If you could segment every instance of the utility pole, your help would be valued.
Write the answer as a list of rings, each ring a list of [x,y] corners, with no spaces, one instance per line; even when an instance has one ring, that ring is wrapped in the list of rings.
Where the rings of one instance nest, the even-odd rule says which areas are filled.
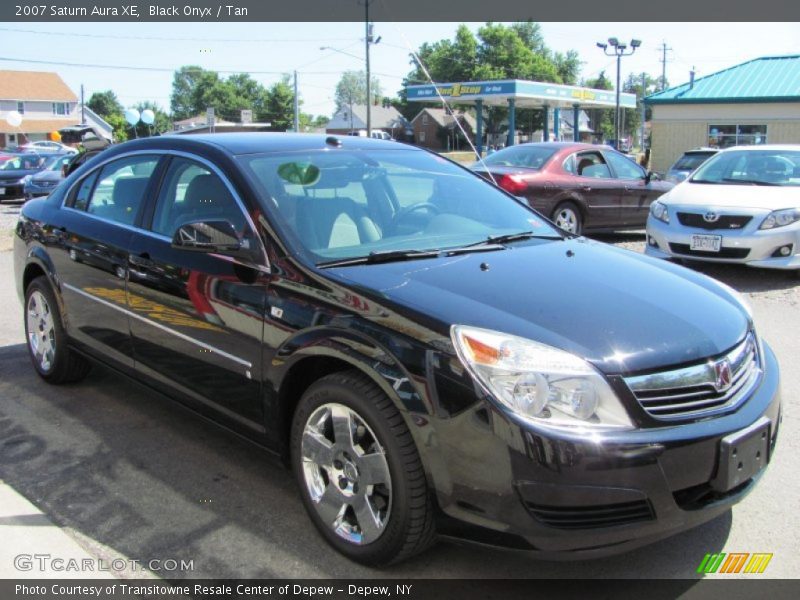
[[[85,85],[81,84],[81,124],[86,124],[85,113],[85,107],[84,90],[84,86]]]
[[[298,83],[297,72],[295,69],[294,74],[294,129],[295,133],[299,133],[299,106],[298,87]]]
[[[644,99],[646,95],[646,73],[642,72],[641,77],[641,117],[640,121],[641,125],[640,136],[640,149],[643,153],[645,150],[645,125],[646,109]]]
[[[369,20],[369,8],[370,0],[365,0],[365,46],[366,68],[366,119],[367,137],[371,137],[371,105],[370,58],[371,28]]]
[[[664,41],[661,46],[662,57],[661,57],[660,61],[662,64],[662,71],[660,91],[666,90],[666,73],[667,51],[671,51],[673,48],[668,48],[666,42]]]

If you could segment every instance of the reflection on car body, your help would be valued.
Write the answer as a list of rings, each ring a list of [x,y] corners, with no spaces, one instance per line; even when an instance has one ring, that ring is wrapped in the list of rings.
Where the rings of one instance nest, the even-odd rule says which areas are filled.
[[[91,361],[101,361],[259,443],[284,458],[297,479],[303,504],[325,540],[354,561],[384,565],[427,548],[437,532],[551,555],[589,557],[631,549],[714,518],[746,495],[760,478],[776,442],[781,416],[777,360],[757,334],[750,310],[732,290],[683,267],[620,250],[559,230],[527,205],[468,170],[426,151],[382,140],[314,135],[223,134],[143,139],[110,148],[75,171],[49,196],[24,205],[14,240],[16,282],[25,306],[26,339],[34,368],[47,382],[62,383],[85,377]],[[728,457],[740,441],[742,470],[731,470]]]

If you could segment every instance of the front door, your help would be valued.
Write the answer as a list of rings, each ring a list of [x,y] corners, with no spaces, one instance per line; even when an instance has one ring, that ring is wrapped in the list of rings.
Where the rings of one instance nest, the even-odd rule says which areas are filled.
[[[234,198],[233,189],[213,168],[200,160],[174,156],[166,169],[152,216],[144,226],[149,231],[134,236],[129,257],[128,303],[132,314],[131,327],[137,371],[175,390],[198,408],[209,408],[238,424],[263,431],[263,412],[260,400],[261,346],[267,278],[257,270],[241,266],[221,256],[171,247],[171,240],[178,227],[188,222],[228,220],[254,249],[261,248],[243,208]]]
[[[644,226],[646,222],[650,204],[653,198],[653,193],[650,182],[646,178],[646,171],[632,160],[616,152],[609,151],[605,154],[617,180],[622,183],[622,191],[620,205],[620,216],[621,224],[628,227],[637,226]]]
[[[579,196],[583,199],[586,212],[584,227],[591,228],[598,228],[613,227],[619,224],[620,204],[622,189],[621,183],[612,177],[612,173],[602,154],[596,150],[576,153],[574,160],[575,168],[574,185]]]

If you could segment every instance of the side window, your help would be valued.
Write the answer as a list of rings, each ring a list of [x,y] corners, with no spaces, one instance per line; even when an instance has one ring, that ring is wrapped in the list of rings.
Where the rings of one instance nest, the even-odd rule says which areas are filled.
[[[607,152],[606,157],[611,166],[614,170],[617,178],[630,180],[635,179],[640,179],[645,177],[645,171],[631,160],[619,154],[612,152]]]
[[[171,238],[179,226],[188,222],[199,221],[228,220],[241,234],[247,230],[246,217],[222,180],[202,164],[185,158],[173,158],[167,171],[157,203],[152,225],[153,231]]]
[[[563,167],[565,171],[572,174],[576,174],[576,158],[574,154],[571,154],[563,163]]]
[[[577,175],[584,177],[599,178],[612,178],[611,173],[607,165],[599,152],[585,152],[576,155],[576,167]]]
[[[153,172],[160,158],[150,155],[125,158],[111,162],[102,168],[97,178],[97,182],[87,204],[87,212],[109,220],[128,225],[132,225],[145,200],[145,192]]]
[[[72,196],[68,204],[77,210],[85,211],[87,208],[90,196],[99,172],[100,171],[95,171],[83,179],[77,187],[73,190]]]

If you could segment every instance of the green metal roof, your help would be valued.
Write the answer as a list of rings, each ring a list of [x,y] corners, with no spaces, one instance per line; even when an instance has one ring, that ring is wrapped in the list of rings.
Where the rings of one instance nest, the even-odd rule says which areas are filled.
[[[718,103],[771,102],[800,102],[800,55],[789,55],[758,58],[703,77],[695,79],[693,86],[688,83],[668,89],[644,98],[647,104]]]

